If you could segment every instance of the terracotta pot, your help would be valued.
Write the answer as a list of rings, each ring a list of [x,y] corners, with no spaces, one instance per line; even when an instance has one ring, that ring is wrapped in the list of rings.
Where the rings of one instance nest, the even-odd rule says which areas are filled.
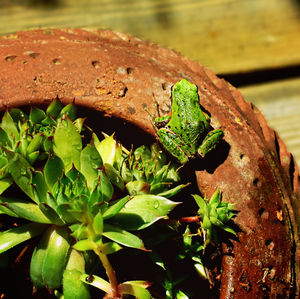
[[[171,86],[183,77],[198,85],[201,105],[212,115],[212,126],[219,124],[225,133],[224,142],[216,151],[203,160],[197,159],[192,162],[189,171],[195,171],[199,189],[209,197],[218,187],[222,192],[224,200],[235,203],[239,212],[234,221],[239,229],[238,240],[223,245],[223,252],[220,298],[286,298],[296,296],[299,292],[299,222],[299,204],[300,196],[298,168],[285,146],[276,133],[268,127],[264,118],[257,108],[245,102],[239,91],[207,69],[175,52],[124,34],[107,31],[87,31],[79,30],[39,30],[19,33],[0,38],[0,108],[47,103],[57,97],[65,103],[73,101],[77,104],[103,112],[108,117],[113,117],[139,127],[147,134],[155,134],[145,110],[146,105],[154,112],[154,96],[164,114],[170,111],[169,95]]]

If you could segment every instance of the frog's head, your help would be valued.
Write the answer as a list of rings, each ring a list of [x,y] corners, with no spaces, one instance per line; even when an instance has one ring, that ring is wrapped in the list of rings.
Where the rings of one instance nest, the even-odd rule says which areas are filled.
[[[196,85],[191,83],[184,79],[182,79],[182,80],[178,82],[173,86],[172,91],[172,99],[178,102],[181,101],[195,100],[198,101],[198,94],[197,90],[198,90]]]

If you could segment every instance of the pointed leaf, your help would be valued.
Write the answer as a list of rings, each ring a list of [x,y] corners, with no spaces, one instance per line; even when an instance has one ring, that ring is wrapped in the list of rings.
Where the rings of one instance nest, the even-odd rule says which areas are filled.
[[[110,206],[108,208],[103,214],[103,219],[105,220],[111,218],[117,214],[118,214],[121,209],[122,209],[129,199],[129,196],[127,196],[119,200]]]
[[[149,194],[145,195],[139,195],[132,197],[130,201],[128,201],[124,207],[112,220],[119,225],[125,229],[130,230],[140,230],[145,228],[149,226],[160,219],[166,217],[169,212],[180,203],[172,201],[160,196],[152,195]]]
[[[80,277],[81,281],[82,281],[87,284],[91,285],[105,292],[106,294],[111,295],[111,288],[110,283],[99,277],[95,275],[82,274]]]
[[[77,130],[73,124],[69,119],[63,119],[58,125],[56,130],[54,134],[54,145],[53,149],[55,154],[63,161],[65,168],[66,172],[70,170],[74,164],[77,169],[80,169],[80,153],[82,149],[82,144],[81,137]]]
[[[36,200],[34,200],[38,203],[47,202],[47,194],[48,190],[43,174],[39,171],[35,171],[37,172],[33,172],[32,179],[32,183],[34,187],[34,192],[36,196]]]
[[[188,184],[181,184],[171,189],[158,193],[157,195],[168,198],[170,198],[178,194],[181,190],[190,185],[190,183],[186,183]]]
[[[151,295],[148,290],[147,290],[139,285],[129,281],[130,282],[126,282],[119,285],[119,289],[121,294],[126,294],[131,295],[137,298],[142,299],[151,299]]]
[[[112,242],[107,242],[103,244],[99,247],[102,249],[100,249],[102,253],[107,255],[110,254],[114,253],[122,249],[122,248],[118,243]]]
[[[13,182],[12,181],[10,178],[7,177],[5,178],[0,179],[0,195],[9,187],[10,187]]]
[[[52,191],[53,185],[61,178],[63,174],[64,166],[62,160],[56,156],[51,156],[46,163],[44,170],[45,180],[47,184],[51,191]]]
[[[140,249],[145,250],[145,248],[142,240],[136,236],[122,229],[112,225],[105,223],[104,222],[104,227],[103,236],[107,237],[107,238],[120,244],[128,247]]]
[[[31,167],[27,160],[19,154],[14,152],[6,151],[7,157],[9,161],[8,165],[7,170],[10,174],[15,182],[25,194],[26,194],[33,200],[35,200],[34,195],[33,197],[32,182],[32,178]]]
[[[124,190],[125,187],[124,182],[120,174],[119,173],[111,164],[105,163],[104,165],[104,169],[105,173],[111,182],[117,187],[121,190]]]
[[[0,204],[9,209],[14,213],[18,215],[18,217],[26,219],[31,221],[40,223],[51,224],[51,220],[44,215],[39,208],[38,205],[25,200],[10,198],[6,198],[0,197]]]
[[[100,155],[94,145],[88,144],[81,152],[80,159],[81,173],[85,176],[89,188],[91,191],[94,185],[94,184],[98,177],[99,171],[98,169],[103,165],[103,163]]]
[[[199,212],[202,217],[203,218],[208,212],[207,208],[207,204],[205,200],[205,199],[198,195],[192,195],[194,198],[196,202],[199,207]]]
[[[18,140],[19,140],[19,132],[17,128],[16,124],[11,116],[7,110],[2,119],[1,126],[1,127],[6,133],[9,137],[9,138],[13,138],[15,142]]]
[[[111,165],[113,165],[117,148],[117,143],[114,139],[114,134],[112,134],[112,135],[103,139],[96,147],[101,156],[103,163],[107,163]]]
[[[41,133],[37,134],[36,134],[30,142],[27,148],[27,154],[30,154],[40,149],[43,143],[44,137]]]
[[[41,122],[46,116],[45,112],[43,110],[36,108],[32,108],[30,114],[29,113],[29,118],[30,122],[34,123],[32,124],[37,124]]]
[[[42,233],[42,232],[45,228],[45,226],[40,224],[34,223],[30,223],[24,225],[20,227],[14,228],[1,232],[0,233],[0,253],[2,253],[11,248],[21,243],[38,235]]]
[[[68,118],[73,122],[75,120],[76,116],[77,110],[76,106],[72,103],[67,105],[60,111],[59,116],[59,117],[63,117],[64,115]]]
[[[53,101],[49,104],[49,105],[46,111],[46,114],[50,116],[55,119],[59,114],[60,112],[63,108],[63,104],[57,99]]]

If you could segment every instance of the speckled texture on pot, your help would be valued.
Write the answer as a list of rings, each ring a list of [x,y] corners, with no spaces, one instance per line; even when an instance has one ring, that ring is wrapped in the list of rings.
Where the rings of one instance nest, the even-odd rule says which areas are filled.
[[[299,219],[299,175],[297,166],[283,143],[268,125],[258,109],[244,101],[240,93],[233,87],[207,69],[175,52],[124,34],[107,31],[65,30],[35,30],[37,31],[22,32],[0,38],[0,108],[46,103],[57,97],[65,103],[73,101],[78,104],[102,111],[109,117],[114,116],[138,126],[150,134],[155,134],[144,107],[154,112],[154,96],[164,114],[170,111],[169,95],[171,86],[183,77],[196,84],[199,89],[201,105],[212,115],[212,125],[223,129],[225,133],[224,141],[220,148],[203,160],[194,160],[193,165],[197,178],[199,189],[209,197],[218,187],[222,192],[224,200],[234,202],[239,213],[234,221],[239,228],[238,240],[223,246],[224,252],[222,267],[220,298],[262,298],[267,295],[271,298],[286,298],[296,296],[299,283],[299,222],[297,230],[296,220]]]

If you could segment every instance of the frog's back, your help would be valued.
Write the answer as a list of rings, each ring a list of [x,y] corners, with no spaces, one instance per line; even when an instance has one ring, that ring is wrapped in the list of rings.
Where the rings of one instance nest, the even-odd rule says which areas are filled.
[[[173,100],[172,109],[172,117],[169,123],[170,127],[176,132],[180,132],[181,138],[185,144],[191,144],[193,154],[196,150],[201,138],[201,133],[206,131],[208,123],[206,118],[200,107],[198,92],[197,86],[184,79],[177,83],[173,86],[172,95]]]

